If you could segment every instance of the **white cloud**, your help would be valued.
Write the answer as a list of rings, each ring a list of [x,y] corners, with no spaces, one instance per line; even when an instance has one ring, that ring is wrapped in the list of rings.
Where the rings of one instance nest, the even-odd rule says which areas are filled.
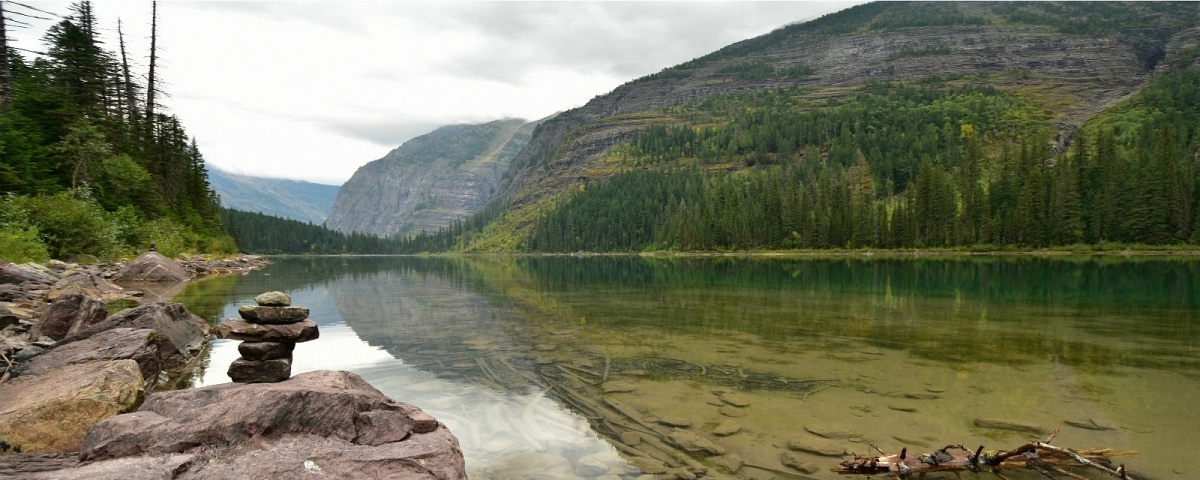
[[[159,2],[162,77],[171,96],[165,102],[197,139],[208,161],[224,169],[249,174],[341,184],[358,166],[381,156],[405,140],[445,124],[486,121],[509,117],[533,119],[580,105],[626,81],[705,54],[733,42],[846,7],[850,3],[720,2],[452,2],[448,3],[328,2]],[[131,59],[139,71],[145,71],[149,32],[149,6],[144,2],[106,1],[94,3],[109,49],[116,49],[116,18],[121,16]],[[16,32],[22,48],[39,49],[43,26]],[[66,14],[66,2],[42,2],[37,7]]]

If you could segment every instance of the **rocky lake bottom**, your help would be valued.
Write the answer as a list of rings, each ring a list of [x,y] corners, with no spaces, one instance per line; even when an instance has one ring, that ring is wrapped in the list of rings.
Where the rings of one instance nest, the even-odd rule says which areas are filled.
[[[1200,472],[1194,426],[1200,424],[1200,412],[1189,407],[1200,391],[1200,262],[1188,259],[1037,258],[912,260],[555,258],[523,257],[441,258],[274,258],[272,266],[248,274],[194,282],[174,298],[211,322],[230,316],[264,290],[283,290],[321,326],[321,339],[297,345],[292,373],[343,368],[357,373],[389,397],[419,406],[446,424],[461,443],[471,478],[687,478],[701,472],[716,478],[837,478],[830,470],[855,453],[931,452],[950,444],[1005,450],[1060,429],[1055,445],[1138,453],[1113,459],[1146,478],[1190,478]],[[215,340],[195,385],[228,382],[225,370],[238,355],[235,341]],[[1032,470],[1005,471],[1008,478],[1044,478]]]

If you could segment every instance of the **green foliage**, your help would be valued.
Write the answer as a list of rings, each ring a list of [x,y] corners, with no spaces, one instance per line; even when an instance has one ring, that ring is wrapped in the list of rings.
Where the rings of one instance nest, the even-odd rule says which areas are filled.
[[[478,125],[456,125],[442,127],[429,134],[418,137],[408,141],[388,155],[408,163],[424,165],[443,159],[449,160],[452,166],[458,166],[485,153],[500,131],[506,127],[506,121],[496,121]]]
[[[74,254],[88,254],[104,258],[120,255],[122,246],[118,238],[119,230],[108,214],[92,199],[85,197],[80,198],[69,192],[62,192],[57,194],[37,197],[11,196],[5,199],[3,210],[7,225],[30,225],[36,228],[39,236],[52,257],[59,258]]]
[[[208,182],[206,166],[194,139],[190,139],[178,118],[162,115],[144,119],[133,95],[143,87],[126,83],[114,55],[105,49],[90,1],[71,5],[71,13],[49,29],[44,39],[46,56],[30,62],[11,51],[12,104],[0,109],[0,193],[12,196],[5,202],[11,213],[2,227],[17,232],[34,225],[52,257],[82,252],[103,257],[122,256],[145,246],[145,236],[163,236],[165,243],[187,249],[202,249],[208,239],[222,236],[215,195]],[[150,233],[135,233],[145,226]]]
[[[35,227],[21,227],[10,224],[0,225],[0,258],[11,263],[44,262],[50,257],[46,246],[41,240]]]
[[[945,2],[921,2],[906,5],[907,8],[896,9],[878,17],[871,23],[869,29],[873,31],[894,30],[906,28],[939,27],[970,25],[984,25],[988,24],[987,20],[981,16],[967,14],[959,11],[956,4]]]

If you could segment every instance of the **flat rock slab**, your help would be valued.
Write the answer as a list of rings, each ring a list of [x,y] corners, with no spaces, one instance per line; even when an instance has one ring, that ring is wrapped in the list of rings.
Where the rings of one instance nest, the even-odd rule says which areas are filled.
[[[132,360],[116,360],[69,365],[34,376],[23,376],[0,386],[0,441],[20,448],[22,452],[77,452],[90,427],[103,419],[132,410],[142,403],[145,393],[144,383],[137,363]]]
[[[1035,424],[1003,419],[984,419],[974,419],[974,425],[981,428],[1004,430],[1042,435],[1048,433],[1045,429]]]
[[[290,358],[296,344],[292,342],[243,342],[238,345],[238,350],[242,358],[253,361],[259,361],[276,359],[281,358]]]
[[[241,358],[234,360],[231,364],[227,372],[232,381],[240,383],[273,383],[285,381],[291,376],[291,367],[292,359],[290,355],[288,357],[261,361],[253,361]]]
[[[670,443],[689,453],[697,453],[710,456],[715,455],[722,455],[726,453],[725,448],[713,442],[694,433],[684,430],[676,428],[667,436],[666,440]]]
[[[376,443],[380,437],[405,438],[433,432],[441,427],[438,422],[415,406],[393,401],[376,390],[355,374],[347,372],[318,371],[298,375],[284,382],[247,384],[229,383],[200,388],[154,393],[135,412],[106,419],[91,429],[81,448],[81,460],[98,460],[145,455],[185,453],[204,446],[237,445],[255,439],[279,439],[285,436],[313,436],[337,440],[346,446]],[[375,431],[378,425],[399,426],[401,431],[382,432]]]
[[[227,319],[213,329],[214,333],[218,338],[262,342],[304,342],[317,339],[319,335],[318,327],[316,323],[309,320],[283,325],[267,325],[251,323],[236,319]]]
[[[732,435],[740,431],[742,427],[740,424],[731,420],[726,420],[714,428],[713,434],[719,436],[727,436]]]
[[[806,457],[802,454],[790,451],[786,451],[781,454],[780,460],[783,465],[797,470],[806,474],[813,474],[819,472],[819,465],[811,459]]]
[[[670,414],[657,418],[656,422],[662,425],[686,429],[692,425],[692,422],[684,418]]]
[[[721,415],[732,418],[743,418],[748,415],[745,410],[729,406],[724,406],[718,409],[718,411]]]
[[[308,318],[310,311],[308,308],[297,307],[249,306],[240,306],[237,311],[241,317],[248,322],[263,324],[287,324],[299,322]]]
[[[29,282],[46,285],[52,285],[57,279],[47,274],[25,266],[10,263],[0,260],[0,283],[9,284],[20,284]]]
[[[849,439],[853,434],[847,430],[839,426],[816,424],[811,424],[804,427],[806,431],[818,436],[829,439]]]
[[[159,377],[160,365],[156,331],[148,329],[115,328],[77,342],[58,345],[42,354],[34,357],[20,367],[19,372],[21,376],[32,376],[69,365],[100,361],[120,360],[127,359],[136,361],[143,379],[154,381]]]
[[[818,455],[839,457],[846,454],[844,446],[838,443],[809,437],[798,437],[789,441],[788,446],[791,450],[813,453]]]
[[[724,403],[738,407],[746,407],[750,405],[749,399],[743,395],[735,393],[722,393],[720,398]]]
[[[636,391],[636,386],[629,382],[617,380],[619,381],[614,381],[604,382],[601,387],[604,393],[626,393]]]
[[[115,274],[111,279],[115,282],[134,282],[173,283],[182,282],[190,279],[190,275],[182,265],[156,252],[152,251],[143,254],[129,263]]]
[[[291,305],[291,298],[286,294],[279,291],[269,291],[255,297],[256,305],[265,306],[286,307]]]
[[[730,453],[721,456],[713,457],[710,461],[716,465],[727,473],[736,474],[745,464],[744,460],[736,454]]]
[[[628,460],[643,473],[653,475],[664,474],[667,470],[666,464],[656,459],[648,457],[633,457]]]

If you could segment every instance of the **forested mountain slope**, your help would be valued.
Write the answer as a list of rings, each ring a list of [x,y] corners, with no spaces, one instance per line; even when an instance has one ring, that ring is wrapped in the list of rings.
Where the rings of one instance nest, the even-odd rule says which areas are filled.
[[[338,191],[338,186],[283,179],[258,177],[235,174],[212,168],[209,172],[210,181],[219,198],[222,207],[249,212],[258,212],[279,217],[317,224],[321,224],[329,214]]]
[[[511,161],[526,145],[537,122],[531,123],[518,119],[506,119],[479,125],[457,125],[441,127],[433,132],[410,140],[380,159],[364,165],[340,188],[326,224],[331,229],[347,233],[356,232],[386,236],[435,231],[482,209],[490,199],[501,176],[508,168]]]
[[[1174,243],[1192,241],[1195,197],[1195,52],[1198,5],[1190,3],[884,3],[862,5],[728,46],[716,52],[626,84],[540,125],[501,183],[496,197],[512,209],[478,235],[460,240],[460,248],[477,251],[518,250],[561,251],[590,250],[912,247],[975,245],[1045,246],[1085,242]],[[1176,204],[1161,228],[1142,226],[1139,214],[1159,206],[1159,197]],[[1120,120],[1086,126],[1083,141],[1070,142],[1084,122],[1123,101]],[[1134,95],[1149,84],[1159,86],[1151,96]]]

